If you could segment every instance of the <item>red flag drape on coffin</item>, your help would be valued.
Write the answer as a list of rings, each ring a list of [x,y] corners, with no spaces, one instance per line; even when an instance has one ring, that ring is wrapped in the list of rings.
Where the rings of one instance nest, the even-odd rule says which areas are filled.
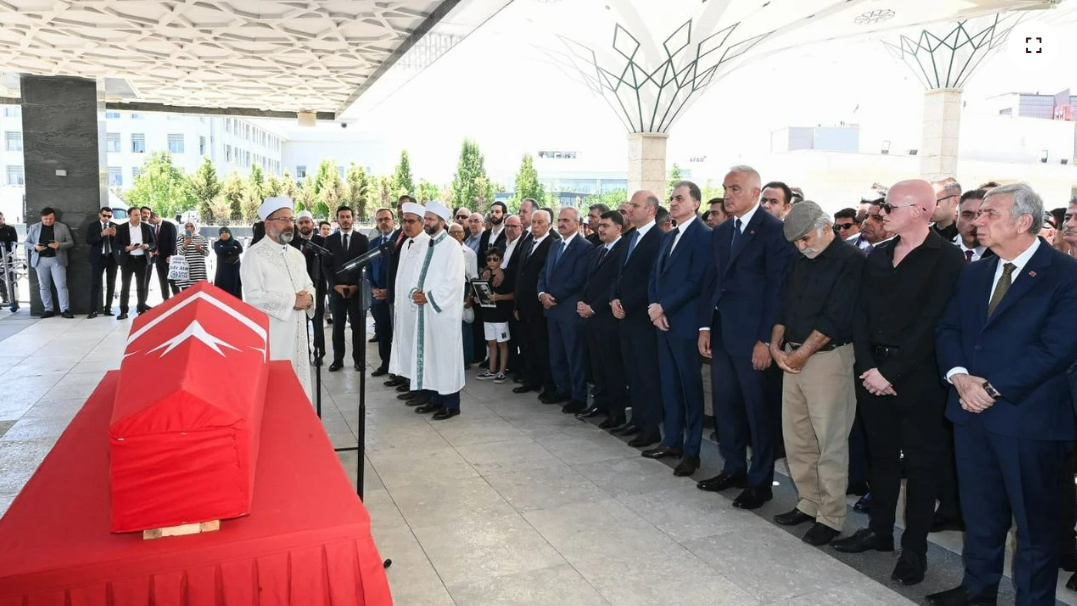
[[[214,286],[203,281],[137,318],[127,341],[109,429],[110,451],[111,531],[126,532],[238,517],[249,513],[259,446],[268,367],[268,316]]]

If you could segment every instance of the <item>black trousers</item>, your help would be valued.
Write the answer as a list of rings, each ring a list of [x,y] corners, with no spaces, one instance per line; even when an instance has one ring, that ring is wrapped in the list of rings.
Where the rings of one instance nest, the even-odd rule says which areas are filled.
[[[315,308],[315,313],[312,319],[313,333],[313,346],[317,351],[317,357],[319,360],[324,357],[326,351],[325,344],[324,327],[326,300],[326,286],[324,282],[316,285]]]
[[[169,264],[163,256],[159,255],[154,255],[152,264],[149,264],[147,268],[147,286],[149,283],[150,277],[155,267],[161,292],[162,300],[168,300],[170,296],[178,294],[179,289],[175,282],[167,278],[169,270]]]
[[[118,266],[116,259],[112,255],[96,254],[91,252],[96,258],[91,259],[92,274],[91,278],[90,311],[95,313],[111,308],[115,290],[115,284]],[[104,274],[106,295],[103,307],[101,299],[103,284],[102,274]]]
[[[351,322],[352,352],[353,361],[358,364],[360,360],[360,348],[365,347],[365,327],[360,324],[360,296],[355,294],[346,299],[334,291],[331,295],[331,309],[334,322],[332,333],[333,363],[343,363],[346,349],[345,335],[346,321]]]
[[[508,345],[508,370],[516,375],[523,376],[521,372],[524,368],[521,364],[520,351],[520,333],[523,329],[520,323],[513,314],[509,316],[509,327],[510,339]]]
[[[938,512],[940,516],[951,518],[961,517],[961,513],[958,489],[956,466],[954,451],[954,428],[952,423],[944,417],[945,443],[945,460],[941,462],[938,475]],[[1071,477],[1071,489],[1073,488]]]
[[[617,322],[612,316],[601,316],[584,320],[582,324],[592,377],[595,387],[593,404],[612,417],[623,416],[628,403],[627,385],[623,360],[620,349]]]
[[[378,343],[378,349],[381,362],[379,369],[387,370],[390,362],[393,331],[391,313],[389,304],[387,303],[374,303],[370,308],[375,324],[375,333]]]
[[[471,353],[471,360],[465,356],[465,365],[472,362],[481,363],[487,356],[487,344],[483,324],[483,308],[475,303],[472,308],[474,311],[475,319],[471,326],[473,338],[473,350]],[[545,321],[543,325],[545,328]]]
[[[664,411],[660,387],[657,337],[655,329],[645,313],[619,320],[618,327],[622,358],[626,376],[632,410],[632,423],[640,427],[644,432],[657,431],[663,417]]]
[[[144,254],[139,256],[128,256],[124,262],[121,273],[120,313],[127,313],[129,309],[129,297],[132,278],[134,278],[136,284],[137,298],[136,312],[141,313],[147,309],[146,303],[148,287],[147,259]]]
[[[901,539],[901,547],[922,557],[926,555],[927,537],[933,520],[941,467],[950,459],[947,435],[944,424],[944,411],[947,392],[940,379],[932,357],[931,362],[909,372],[907,377],[892,382],[898,396],[874,396],[867,392],[860,381],[856,383],[857,403],[863,418],[870,461],[872,497],[870,528],[879,535],[887,536],[893,533],[903,470],[906,476],[906,493],[905,530]]]
[[[522,350],[526,352],[526,364],[522,369],[525,373],[525,385],[543,392],[553,392],[557,389],[554,382],[550,363],[549,346],[549,338],[547,321],[542,312],[538,312],[534,317],[529,318],[525,317],[521,323]]]

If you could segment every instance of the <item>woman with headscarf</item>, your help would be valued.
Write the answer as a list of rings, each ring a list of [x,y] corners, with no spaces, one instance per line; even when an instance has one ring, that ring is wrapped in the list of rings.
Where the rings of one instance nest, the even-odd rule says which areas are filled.
[[[221,227],[219,231],[219,238],[213,245],[216,256],[216,271],[214,281],[215,285],[242,300],[242,292],[240,274],[240,256],[243,250],[242,244],[233,237],[228,227]]]
[[[209,253],[209,242],[205,237],[199,234],[193,220],[185,224],[185,231],[180,233],[177,239],[176,254],[182,255],[187,259],[189,270],[188,280],[176,280],[177,287],[182,291],[196,282],[201,281],[208,281],[207,269],[205,260]]]

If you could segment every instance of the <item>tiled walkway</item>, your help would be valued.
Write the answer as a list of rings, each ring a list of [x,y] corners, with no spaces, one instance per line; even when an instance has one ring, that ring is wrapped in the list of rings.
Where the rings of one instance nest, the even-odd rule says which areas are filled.
[[[893,605],[913,603],[898,593],[768,522],[770,515],[790,506],[774,501],[760,515],[733,509],[731,497],[698,492],[691,478],[675,478],[665,464],[641,458],[637,449],[528,395],[512,395],[510,386],[470,380],[463,396],[463,415],[439,423],[404,406],[380,380],[368,381],[366,497],[381,555],[394,561],[388,572],[396,603],[401,606],[516,604],[555,606],[690,604]],[[32,321],[23,310],[18,316],[0,315],[0,514],[4,511],[106,371],[118,367],[129,324],[111,318]],[[323,421],[336,446],[354,445],[358,413],[358,374],[348,366],[339,373],[324,372]],[[354,479],[357,455],[340,455],[348,473]],[[697,476],[713,472],[713,460]],[[850,530],[863,521],[850,519]],[[920,602],[925,592],[911,592]]]

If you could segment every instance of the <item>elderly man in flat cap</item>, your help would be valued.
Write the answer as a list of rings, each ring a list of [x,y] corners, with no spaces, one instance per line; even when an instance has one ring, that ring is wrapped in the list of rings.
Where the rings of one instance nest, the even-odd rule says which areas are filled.
[[[802,539],[810,545],[827,544],[840,534],[846,515],[845,499],[848,475],[848,437],[855,417],[854,362],[852,321],[864,259],[856,247],[835,236],[830,218],[815,202],[805,201],[791,207],[783,226],[783,234],[800,252],[787,271],[781,291],[779,312],[770,343],[770,354],[783,372],[782,421],[787,460],[799,497],[796,509],[774,517],[778,524],[789,526],[814,522]]]
[[[290,360],[307,397],[311,398],[310,364],[308,350],[307,319],[314,314],[315,288],[307,273],[304,255],[289,244],[295,236],[292,199],[286,197],[272,197],[266,199],[257,211],[265,226],[266,236],[248,249],[240,269],[245,301],[269,316],[270,340],[270,360]]]

